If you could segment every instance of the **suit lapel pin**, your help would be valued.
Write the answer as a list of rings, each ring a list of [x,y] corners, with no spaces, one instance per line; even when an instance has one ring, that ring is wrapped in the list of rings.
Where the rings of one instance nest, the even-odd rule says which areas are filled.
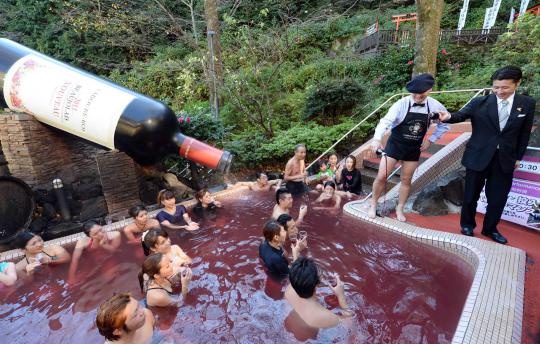
[[[519,112],[523,111],[522,110],[522,107],[518,107],[517,110]]]

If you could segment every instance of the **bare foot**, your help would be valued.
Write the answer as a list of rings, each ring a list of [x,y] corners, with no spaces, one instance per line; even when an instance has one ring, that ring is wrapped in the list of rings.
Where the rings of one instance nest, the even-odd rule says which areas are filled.
[[[369,218],[374,219],[376,218],[376,205],[371,204],[370,207],[370,208],[368,212],[368,216]]]
[[[398,206],[397,208],[396,206],[396,216],[399,222],[404,222],[406,221],[406,217],[405,217],[403,212],[403,208]]]

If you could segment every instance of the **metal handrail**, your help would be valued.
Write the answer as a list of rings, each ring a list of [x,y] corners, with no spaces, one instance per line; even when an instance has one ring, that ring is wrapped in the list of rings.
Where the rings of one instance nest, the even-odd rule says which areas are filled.
[[[540,151],[540,147],[537,147],[527,146],[527,150],[529,150]]]
[[[391,100],[399,96],[409,95],[411,93],[399,93],[394,95],[389,98],[369,114],[365,117],[340,138],[331,146],[314,160],[306,167],[306,171],[312,166],[319,160],[327,154],[338,144],[351,133],[355,130],[368,119],[376,113],[385,105]],[[459,90],[437,91],[431,92],[431,94],[453,93],[466,92],[472,92],[476,91],[475,95],[467,102],[464,106],[468,104],[472,99],[485,90],[490,88],[481,88],[479,89],[467,89]]]

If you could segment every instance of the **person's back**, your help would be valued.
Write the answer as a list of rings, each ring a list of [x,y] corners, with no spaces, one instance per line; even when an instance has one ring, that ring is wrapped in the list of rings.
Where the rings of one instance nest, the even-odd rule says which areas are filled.
[[[290,266],[289,277],[290,283],[285,292],[285,299],[290,303],[294,310],[305,323],[310,326],[316,328],[328,328],[336,326],[342,318],[321,305],[317,299],[316,294],[316,287],[320,282],[318,269],[313,259],[309,258],[300,257]],[[349,309],[344,295],[343,284],[337,275],[336,278],[336,286],[329,285],[337,296],[339,304],[342,309],[343,316],[352,316],[353,314]]]

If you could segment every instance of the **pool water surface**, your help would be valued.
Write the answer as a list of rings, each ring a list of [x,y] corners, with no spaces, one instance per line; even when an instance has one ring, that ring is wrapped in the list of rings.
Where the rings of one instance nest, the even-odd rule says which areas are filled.
[[[179,244],[193,259],[193,278],[187,300],[181,307],[152,309],[157,320],[156,342],[171,343],[291,343],[305,341],[309,343],[389,343],[400,341],[415,343],[449,343],[455,330],[473,278],[473,268],[456,256],[376,227],[371,227],[346,215],[309,210],[301,229],[308,230],[308,248],[302,253],[315,258],[322,270],[339,274],[345,283],[346,297],[356,316],[336,328],[317,331],[304,325],[281,296],[285,286],[267,279],[258,257],[258,249],[262,236],[262,226],[269,217],[276,200],[272,192],[239,193],[223,200],[224,208],[219,210],[217,219],[204,223],[201,229],[195,232],[169,231],[173,244]],[[116,292],[130,291],[137,300],[142,298],[137,278],[144,256],[140,245],[127,244],[124,237],[121,249],[112,255],[101,252],[85,252],[81,259],[75,284],[66,283],[68,266],[56,267],[40,272],[33,281],[0,290],[0,336],[8,343],[100,343],[104,341],[94,325],[97,306]],[[337,308],[337,300],[329,288],[322,284],[318,289],[319,300],[329,308]],[[291,213],[295,217],[298,212],[296,206]]]

